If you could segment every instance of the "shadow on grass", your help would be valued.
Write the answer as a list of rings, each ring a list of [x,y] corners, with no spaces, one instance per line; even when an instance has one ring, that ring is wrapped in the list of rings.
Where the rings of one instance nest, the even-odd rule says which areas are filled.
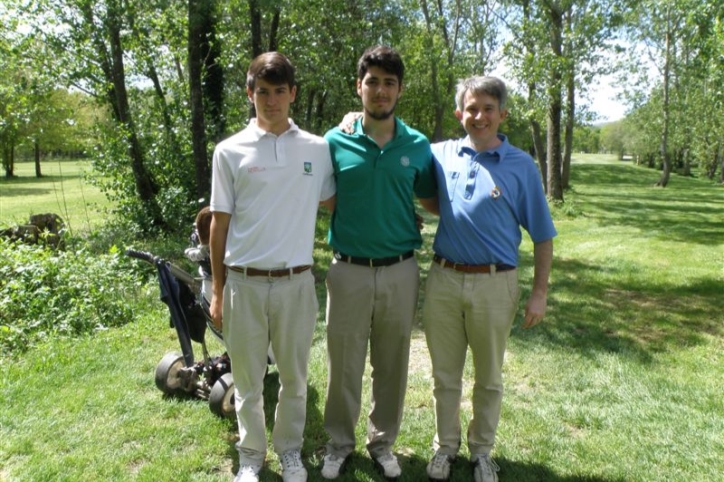
[[[577,193],[574,199],[581,203],[585,217],[600,218],[602,223],[630,226],[667,239],[707,245],[721,242],[724,237],[724,227],[720,221],[721,215],[724,211],[724,190],[719,190],[706,180],[675,176],[666,188],[656,188],[644,182],[644,177],[649,171],[638,167],[594,164],[578,164],[572,171],[572,183],[586,186],[586,192]],[[658,176],[658,171],[650,171],[654,178]]]
[[[542,338],[546,343],[585,354],[616,353],[633,358],[645,363],[651,361],[653,354],[667,351],[673,347],[694,346],[704,343],[704,334],[724,336],[721,320],[711,316],[724,312],[724,301],[721,296],[721,279],[703,278],[680,285],[661,285],[647,284],[645,279],[635,272],[636,266],[602,266],[571,259],[556,259],[555,264],[555,283],[551,286],[546,321],[534,330],[520,329],[520,318],[514,326],[514,336],[522,342],[540,343]],[[530,280],[522,280],[523,294],[521,299],[524,304],[530,294]],[[564,298],[555,293],[566,294]]]
[[[590,475],[560,475],[550,468],[541,464],[513,461],[502,458],[495,458],[500,467],[499,478],[501,482],[511,481],[518,482],[624,482],[624,479]],[[363,480],[385,481],[370,457],[356,452],[350,456],[340,477],[336,480],[340,482],[355,482]],[[402,470],[402,475],[398,480],[402,482],[416,482],[428,480],[426,469],[428,460],[416,455],[412,456],[397,454]],[[473,478],[473,468],[467,457],[458,457],[453,464],[449,482],[470,482]],[[308,466],[310,481],[324,480],[319,473],[320,467],[312,467]]]
[[[308,384],[307,388],[306,415],[306,423],[304,433],[304,442],[302,450],[303,458],[308,460],[308,456],[326,442],[326,434],[323,429],[323,415],[317,407],[323,406],[320,402],[320,395],[314,387]],[[275,368],[271,367],[264,381],[263,396],[263,406],[267,433],[272,433],[275,420],[275,413],[277,405],[280,386],[279,375]],[[238,425],[236,419],[229,419],[229,444],[227,452],[228,457],[233,461],[232,473],[237,474],[239,467],[239,459],[236,444],[239,440],[238,433]],[[263,469],[262,474],[262,480],[277,480],[270,471]]]
[[[26,197],[33,196],[41,196],[49,194],[54,190],[47,188],[34,188],[28,187],[8,189],[3,189],[4,185],[0,184],[0,197],[3,198]]]

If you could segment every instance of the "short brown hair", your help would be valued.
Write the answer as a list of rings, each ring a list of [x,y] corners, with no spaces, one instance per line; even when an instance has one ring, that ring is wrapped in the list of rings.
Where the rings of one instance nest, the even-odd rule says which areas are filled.
[[[212,213],[207,205],[201,209],[197,214],[195,221],[195,226],[196,230],[200,243],[204,245],[209,244],[210,238],[210,227],[212,219]]]
[[[275,85],[288,84],[290,90],[295,84],[295,69],[287,57],[277,52],[266,52],[256,57],[251,63],[248,69],[246,84],[249,89],[253,90],[257,79],[261,79]]]
[[[358,79],[363,79],[370,67],[379,67],[387,73],[397,76],[399,84],[402,84],[404,73],[404,64],[400,55],[396,50],[390,47],[381,45],[377,45],[366,50],[358,61]]]

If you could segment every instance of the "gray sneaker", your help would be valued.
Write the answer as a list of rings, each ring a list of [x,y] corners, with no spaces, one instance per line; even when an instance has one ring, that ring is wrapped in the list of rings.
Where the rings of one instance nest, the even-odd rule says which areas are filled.
[[[475,465],[473,466],[474,474],[474,482],[498,482],[498,477],[497,472],[499,471],[499,467],[492,459],[489,454],[479,454],[471,457],[471,462]]]
[[[236,476],[234,479],[234,482],[259,482],[259,478],[258,474],[262,466],[258,465],[245,464],[240,466]]]
[[[385,478],[389,480],[395,480],[400,477],[401,473],[401,469],[397,459],[393,453],[389,452],[388,453],[375,459],[374,460],[376,465],[380,470]]]
[[[331,454],[326,454],[323,459],[323,463],[321,472],[322,476],[326,479],[335,479],[339,476],[343,469],[346,459],[342,457]]]
[[[307,473],[306,469],[303,465],[300,452],[299,450],[290,450],[280,455],[280,463],[282,467],[282,477],[284,482],[307,482]]]
[[[447,481],[449,479],[451,470],[451,465],[455,458],[453,456],[437,452],[436,452],[430,461],[427,466],[427,473],[430,480],[437,482]]]

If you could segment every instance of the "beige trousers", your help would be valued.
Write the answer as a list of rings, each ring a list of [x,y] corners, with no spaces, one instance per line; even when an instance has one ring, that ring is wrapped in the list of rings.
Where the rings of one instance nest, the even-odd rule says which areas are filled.
[[[471,455],[489,453],[493,447],[500,415],[503,392],[502,368],[507,341],[518,306],[520,294],[516,270],[490,274],[472,274],[455,271],[432,263],[427,280],[423,313],[423,323],[433,368],[436,433],[433,446],[442,453],[456,455],[461,445],[460,408],[463,384],[463,374],[467,349],[471,348],[475,373],[472,399],[473,415],[468,427],[467,442]]]
[[[277,278],[249,276],[229,270],[224,291],[223,322],[223,335],[231,361],[235,390],[235,400],[240,439],[238,446],[241,464],[261,464],[265,458],[267,446],[263,398],[264,377],[267,369],[268,348],[270,344],[274,354],[280,383],[272,440],[274,451],[279,454],[292,449],[301,450],[306,414],[308,360],[319,306],[315,291],[314,280],[311,270],[295,275]]]
[[[326,281],[328,294],[327,303],[328,387],[324,418],[324,425],[330,437],[326,452],[345,457],[355,450],[355,427],[360,415],[362,387],[368,343],[370,348],[370,362],[372,369],[371,409],[367,425],[367,449],[371,456],[376,458],[390,451],[400,431],[407,380],[410,340],[419,292],[419,268],[414,257],[390,266],[374,268],[346,263],[335,259],[330,267]]]

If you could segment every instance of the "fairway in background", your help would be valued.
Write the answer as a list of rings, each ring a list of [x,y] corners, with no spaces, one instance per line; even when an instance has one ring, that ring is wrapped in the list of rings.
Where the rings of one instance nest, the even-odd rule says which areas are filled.
[[[91,173],[90,162],[74,160],[49,160],[41,163],[43,177],[37,179],[33,162],[15,162],[15,177],[11,179],[0,177],[0,228],[4,228],[27,223],[31,214],[56,213],[62,218],[72,235],[92,232],[100,227],[107,218],[105,208],[109,205],[105,195],[97,188],[89,183],[84,176]]]

